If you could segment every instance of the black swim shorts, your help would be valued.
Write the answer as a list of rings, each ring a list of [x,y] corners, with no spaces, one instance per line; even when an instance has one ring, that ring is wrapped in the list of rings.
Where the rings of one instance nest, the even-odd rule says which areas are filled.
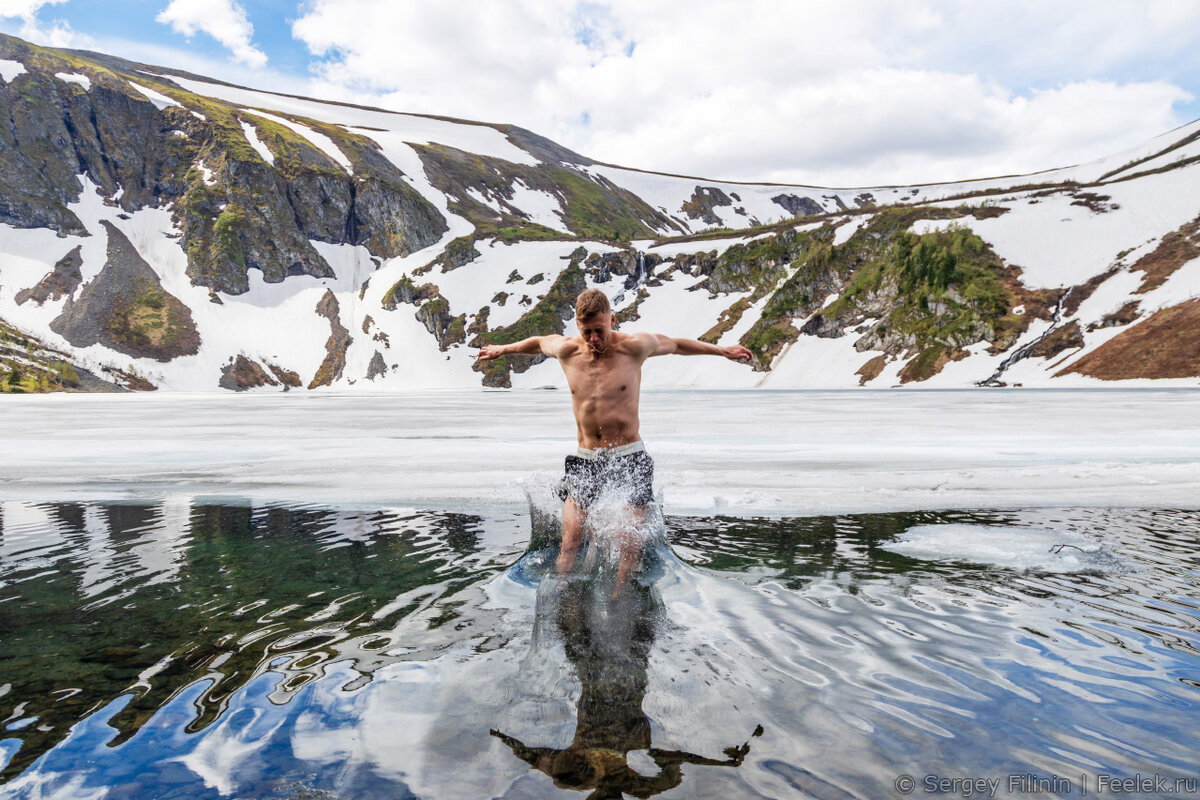
[[[575,455],[568,455],[565,460],[565,475],[559,486],[558,495],[561,501],[571,497],[581,509],[587,510],[602,493],[616,493],[631,504],[637,506],[646,506],[654,501],[652,484],[654,468],[653,461],[639,441],[636,447],[629,445],[608,450],[581,450]]]

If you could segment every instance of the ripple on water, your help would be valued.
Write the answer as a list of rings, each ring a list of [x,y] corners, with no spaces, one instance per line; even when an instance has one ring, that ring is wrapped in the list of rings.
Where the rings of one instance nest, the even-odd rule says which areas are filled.
[[[604,769],[646,794],[680,785],[687,796],[892,796],[895,775],[1060,776],[1158,774],[1188,776],[1200,770],[1195,720],[1200,698],[1199,513],[1167,510],[1075,509],[907,513],[783,519],[669,518],[646,572],[627,598],[616,604],[592,582],[555,580],[553,549],[520,556],[530,535],[524,515],[456,515],[405,509],[345,510],[306,506],[230,506],[176,497],[153,505],[0,504],[0,754],[7,793],[143,797],[279,796],[329,791],[333,796],[561,796],[553,782],[581,787]],[[591,765],[549,775],[576,755]],[[598,547],[600,569],[616,552]]]

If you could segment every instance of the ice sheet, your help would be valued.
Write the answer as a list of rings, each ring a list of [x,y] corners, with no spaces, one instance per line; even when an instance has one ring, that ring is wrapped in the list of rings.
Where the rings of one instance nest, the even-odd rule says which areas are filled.
[[[1044,572],[1076,572],[1112,568],[1116,563],[1116,557],[1106,551],[1098,541],[1078,532],[1006,526],[963,524],[918,525],[902,533],[897,540],[880,545],[883,549],[916,559],[980,563],[1006,568]]]
[[[656,482],[670,514],[770,516],[898,510],[1082,505],[1200,508],[1200,395],[1190,390],[1106,390],[884,391],[646,391],[642,398],[642,434],[656,462]],[[216,498],[408,506],[463,510],[524,508],[523,483],[543,484],[559,476],[563,456],[576,446],[567,392],[462,390],[401,393],[336,392],[242,395],[8,396],[0,442],[0,500],[145,499],[176,493]]]

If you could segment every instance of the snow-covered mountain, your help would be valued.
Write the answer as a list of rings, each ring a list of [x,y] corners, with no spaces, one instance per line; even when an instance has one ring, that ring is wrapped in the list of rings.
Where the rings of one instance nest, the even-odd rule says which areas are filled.
[[[46,49],[0,35],[0,387],[25,390],[105,386],[170,390],[563,386],[557,365],[527,358],[475,366],[477,346],[568,328],[576,294],[597,285],[612,297],[622,326],[747,345],[759,359],[754,369],[713,359],[660,358],[646,368],[647,387],[843,387],[1120,384],[1197,385],[1200,355],[1200,121],[1105,160],[1031,175],[928,185],[845,189],[736,183],[643,172],[595,162],[521,128],[391,112],[257,91],[98,54]]]

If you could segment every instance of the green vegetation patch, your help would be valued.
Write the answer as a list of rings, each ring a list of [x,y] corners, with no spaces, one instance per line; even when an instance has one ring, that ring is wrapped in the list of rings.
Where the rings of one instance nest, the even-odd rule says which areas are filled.
[[[0,320],[0,394],[20,394],[78,390],[81,382],[76,366],[70,362],[64,354],[46,346]]]
[[[982,340],[995,341],[1029,322],[1009,313],[1016,300],[1014,281],[993,251],[965,226],[952,224],[944,230],[918,235],[909,230],[916,221],[930,219],[956,219],[979,210],[970,208],[919,207],[883,209],[841,246],[833,247],[830,227],[812,232],[819,235],[791,265],[788,277],[770,297],[759,320],[741,339],[762,363],[768,363],[801,334],[791,320],[812,316],[827,295],[837,292],[839,298],[804,327],[806,332],[824,336],[840,336],[847,327],[871,319],[880,319],[859,344],[895,355],[905,352],[916,355],[906,373],[911,380],[921,380],[933,374],[968,345]]]
[[[165,293],[160,287],[145,279],[137,279],[132,299],[118,298],[114,303],[107,327],[115,343],[122,345],[129,351],[154,357],[180,349],[194,353],[195,345],[189,341],[195,338],[194,328],[185,314],[185,309],[179,301]]]

